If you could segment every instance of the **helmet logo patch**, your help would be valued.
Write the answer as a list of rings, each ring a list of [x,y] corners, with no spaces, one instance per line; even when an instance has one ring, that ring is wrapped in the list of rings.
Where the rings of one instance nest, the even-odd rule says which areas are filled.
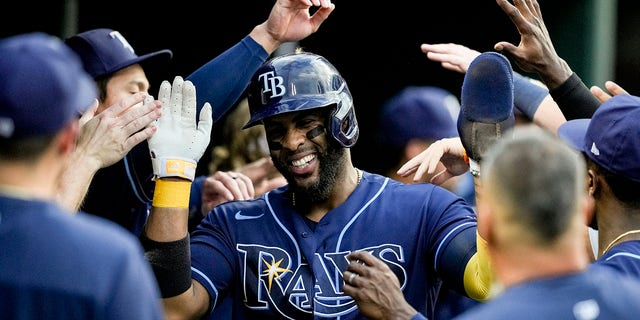
[[[272,71],[259,75],[258,79],[262,82],[263,88],[262,93],[264,94],[271,93],[270,98],[280,97],[286,93],[286,89],[283,84],[284,80],[282,76],[275,76],[275,73]]]

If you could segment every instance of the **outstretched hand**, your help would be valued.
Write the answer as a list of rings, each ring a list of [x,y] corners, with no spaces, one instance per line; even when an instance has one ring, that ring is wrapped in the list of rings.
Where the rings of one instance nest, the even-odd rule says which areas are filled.
[[[453,43],[429,44],[424,43],[420,48],[422,52],[426,54],[427,58],[433,61],[440,62],[443,68],[465,74],[470,64],[479,54],[481,53],[465,46]]]
[[[157,128],[148,125],[161,116],[160,102],[152,101],[142,104],[147,94],[141,93],[136,94],[126,97],[97,115],[95,113],[98,106],[97,102],[82,115],[79,121],[81,129],[76,146],[76,152],[81,153],[85,158],[94,160],[97,168],[103,168],[111,165],[123,158],[134,146],[152,136]]]
[[[515,6],[510,3],[509,0],[495,0],[501,9],[507,14],[517,28],[521,36],[520,43],[516,46],[508,42],[504,41],[499,42],[494,45],[494,49],[510,57],[523,71],[537,73],[549,89],[554,89],[561,84],[572,75],[572,71],[566,62],[560,58],[555,50],[548,31],[543,19],[538,2],[535,0],[531,1],[513,0]]]
[[[162,103],[162,115],[155,124],[157,131],[149,140],[149,146],[155,177],[179,177],[194,181],[196,165],[209,143],[213,120],[211,114],[212,110],[209,103],[205,103],[200,113],[199,121],[196,121],[196,93],[194,85],[189,81],[184,81],[182,77],[176,76],[172,84],[165,80],[161,84],[158,98]]]
[[[441,139],[433,143],[426,149],[416,156],[405,163],[397,172],[401,176],[406,177],[414,173],[413,181],[417,182],[421,180],[425,173],[431,175],[435,173],[430,182],[437,185],[441,185],[449,179],[466,173],[469,169],[469,165],[465,159],[465,150],[459,137]]]
[[[605,87],[608,92],[605,91],[601,88],[597,86],[592,86],[590,89],[591,93],[602,103],[606,101],[612,97],[612,95],[625,94],[629,94],[626,90],[616,83],[612,81],[605,81]]]
[[[251,32],[250,36],[264,47],[267,52],[272,53],[281,44],[287,42],[295,42],[305,38],[318,30],[320,26],[329,16],[336,6],[329,0],[277,0],[273,7],[267,20],[263,23],[259,25]],[[312,15],[310,10],[313,5],[319,7]]]

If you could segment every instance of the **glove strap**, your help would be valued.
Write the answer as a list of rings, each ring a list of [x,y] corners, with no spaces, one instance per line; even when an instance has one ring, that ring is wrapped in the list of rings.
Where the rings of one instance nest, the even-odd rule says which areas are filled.
[[[169,177],[177,177],[187,179],[193,181],[195,177],[196,166],[197,166],[196,162],[191,159],[176,157],[161,157],[153,161],[153,165],[154,169],[155,179]]]

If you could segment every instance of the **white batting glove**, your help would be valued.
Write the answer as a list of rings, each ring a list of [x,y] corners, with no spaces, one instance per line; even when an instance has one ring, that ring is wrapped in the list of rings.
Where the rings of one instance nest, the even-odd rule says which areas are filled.
[[[160,87],[158,100],[162,101],[162,115],[156,122],[157,131],[148,141],[153,166],[154,178],[173,177],[180,177],[194,181],[196,165],[203,154],[210,141],[213,120],[211,107],[209,103],[205,103],[200,113],[199,120],[196,124],[196,93],[194,85],[189,81],[184,81],[182,77],[176,75],[172,86],[167,80],[163,81]]]

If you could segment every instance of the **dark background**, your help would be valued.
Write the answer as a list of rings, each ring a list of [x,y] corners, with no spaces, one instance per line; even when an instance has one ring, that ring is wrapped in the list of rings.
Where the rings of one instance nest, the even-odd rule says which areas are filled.
[[[517,44],[519,40],[517,30],[493,0],[364,2],[349,0],[333,0],[337,8],[316,33],[299,44],[305,49],[327,57],[342,73],[352,92],[361,130],[360,140],[352,152],[355,164],[366,170],[375,164],[376,147],[374,141],[377,112],[383,101],[406,85],[433,85],[442,87],[459,96],[463,75],[441,68],[439,64],[428,60],[418,48],[421,43],[459,43],[480,51],[490,51],[496,42],[504,40]],[[5,3],[1,10],[1,37],[28,31],[42,31],[62,37],[92,28],[103,27],[119,30],[139,54],[167,48],[175,53],[167,69],[151,75],[152,93],[156,92],[160,81],[178,75],[185,76],[234,44],[250,32],[253,27],[266,19],[275,0],[221,1],[178,1],[162,4],[158,1],[57,1]],[[640,40],[640,4],[634,0],[539,0],[545,20],[557,50],[588,85],[601,85],[606,78],[616,81],[632,93],[640,93],[638,80]],[[615,10],[611,24],[615,29],[604,36],[612,41],[613,45],[595,48],[593,20],[598,18],[593,12],[603,2]],[[601,80],[591,74],[595,51],[612,57],[613,65]]]

